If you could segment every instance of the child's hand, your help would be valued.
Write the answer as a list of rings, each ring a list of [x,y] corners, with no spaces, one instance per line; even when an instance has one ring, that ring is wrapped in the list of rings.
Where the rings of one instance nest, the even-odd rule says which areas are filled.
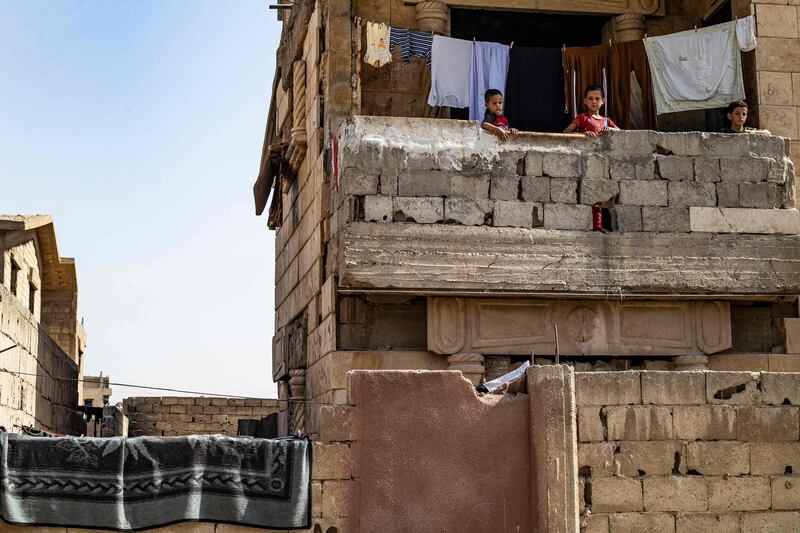
[[[498,128],[496,132],[496,134],[500,140],[508,140],[509,136],[510,136],[509,132],[504,130],[500,128]]]
[[[511,134],[515,135],[519,133],[519,131],[515,128],[511,128],[510,131]]]
[[[583,133],[585,134],[584,135],[588,137],[596,137],[599,135],[593,131],[587,131]]]

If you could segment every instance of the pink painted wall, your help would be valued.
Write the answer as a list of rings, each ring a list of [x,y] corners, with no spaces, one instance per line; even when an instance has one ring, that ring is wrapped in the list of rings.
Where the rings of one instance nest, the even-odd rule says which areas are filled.
[[[360,488],[359,496],[354,503],[360,522],[360,531],[449,532],[483,531],[504,532],[530,531],[531,489],[530,407],[528,394],[478,397],[470,383],[457,372],[391,371],[375,372],[355,371],[350,373],[351,401],[356,407],[354,457]]]

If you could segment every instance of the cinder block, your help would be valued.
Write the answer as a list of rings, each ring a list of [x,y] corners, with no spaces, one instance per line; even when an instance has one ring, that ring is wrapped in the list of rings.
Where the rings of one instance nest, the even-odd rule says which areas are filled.
[[[739,203],[740,207],[769,209],[780,208],[783,203],[783,194],[782,187],[773,183],[739,183]]]
[[[542,154],[534,153],[530,152],[525,155],[525,176],[543,176],[543,159]]]
[[[800,405],[800,373],[791,373],[761,372],[761,378],[762,400],[763,404],[778,405]]]
[[[620,442],[616,458],[619,475],[630,477],[643,476],[666,476],[686,473],[685,448],[683,442],[663,441],[655,441],[651,442]]]
[[[446,222],[453,222],[464,225],[477,226],[483,225],[487,223],[487,219],[491,216],[494,204],[491,200],[472,200],[464,198],[445,198],[445,210],[444,217]]]
[[[604,408],[607,419],[608,440],[630,440],[635,441],[658,440],[671,440],[673,436],[672,414],[668,408],[653,406],[612,406]]]
[[[690,223],[689,208],[681,207],[642,207],[642,213],[643,227],[644,231],[671,233],[686,232],[690,231]]]
[[[582,444],[578,445],[578,461],[579,473],[593,477],[613,476],[615,471],[614,453],[615,447],[615,443],[605,442],[600,443]],[[583,474],[584,469],[588,469],[588,473]]]
[[[657,174],[663,179],[671,181],[689,181],[693,180],[693,158],[681,156],[667,156],[657,155],[656,161]]]
[[[748,443],[730,442],[719,441],[721,442],[689,442],[686,446],[686,466],[688,471],[695,471],[705,476],[733,476],[749,474],[750,470],[750,452]]]
[[[609,533],[609,519],[607,515],[598,515],[592,514],[590,515],[581,517],[581,533]]]
[[[570,154],[544,154],[543,159],[543,174],[555,178],[568,178],[581,176],[581,156]]]
[[[624,205],[655,206],[664,206],[668,205],[668,190],[667,183],[662,181],[622,181],[620,184],[620,202]]]
[[[605,431],[603,423],[600,416],[600,407],[584,406],[578,408],[577,423],[578,421],[578,436],[579,442],[588,442],[601,441],[605,440]]]
[[[771,478],[772,500],[772,509],[777,510],[796,510],[800,509],[800,476],[779,476]],[[797,526],[800,527],[800,521]]]
[[[787,180],[794,179],[795,168],[793,162],[788,157],[784,157],[778,160],[770,160],[768,167],[767,181],[772,183],[783,184],[787,182]]]
[[[643,478],[643,492],[644,510],[649,511],[698,512],[707,510],[708,504],[707,484],[705,479],[698,477],[673,476],[665,477],[648,477]]]
[[[705,182],[719,182],[721,178],[720,162],[719,158],[707,157],[696,157],[694,160],[694,172],[695,180]]]
[[[635,163],[634,167],[636,180],[651,180],[655,179],[655,157],[648,157],[639,162]]]
[[[490,178],[487,176],[475,176],[453,175],[450,178],[449,196],[472,199],[488,199],[490,186]]]
[[[771,505],[771,491],[769,477],[732,477],[727,479],[719,478],[709,480],[709,511],[756,511],[769,509]]]
[[[749,533],[797,533],[797,526],[800,522],[800,512],[795,511],[793,512],[777,512],[753,513],[743,514],[741,518],[741,531]]]
[[[673,411],[673,419],[675,434],[675,438],[683,440],[727,440],[736,439],[735,423],[736,419],[736,410],[730,406],[703,405],[704,406],[674,406]]]
[[[500,226],[530,228],[533,224],[533,213],[534,205],[527,202],[497,200],[494,205],[493,226]]]
[[[720,207],[739,207],[739,184],[734,182],[722,182],[716,183],[717,201],[717,205]]]
[[[353,471],[353,462],[350,445],[337,443],[333,444],[313,442],[312,454],[314,458],[312,466],[312,480],[334,480],[351,479]]]
[[[365,221],[372,222],[392,222],[393,214],[393,204],[392,197],[381,195],[367,195],[364,199],[364,211]]]
[[[609,519],[611,533],[643,533],[647,532],[670,533],[675,533],[675,516],[669,513],[653,512],[651,513],[621,513],[611,515]]]
[[[556,178],[554,179],[550,179],[550,201],[554,203],[567,204],[572,204],[577,203],[577,196],[578,180],[574,178],[561,179]]]
[[[699,206],[717,206],[716,188],[714,183],[700,182],[673,182],[669,184],[669,205],[678,207]]]
[[[740,533],[739,524],[739,515],[734,514],[678,513],[676,517],[676,533]]]
[[[348,168],[342,174],[340,178],[340,186],[345,195],[372,195],[377,194],[379,178],[377,174],[372,174],[364,172],[354,168]]]
[[[548,229],[583,230],[591,230],[591,207],[586,205],[556,204],[544,204],[544,227]]]
[[[611,371],[609,372],[575,372],[576,403],[580,406],[591,405],[625,405],[641,403],[640,372],[621,372]]]
[[[610,163],[609,170],[610,178],[614,180],[637,180],[635,165],[631,163],[624,162],[616,160],[612,160]]]
[[[611,200],[619,195],[619,185],[617,181],[596,179],[598,180],[583,179],[580,183],[580,187],[579,200],[581,204],[590,205],[600,202],[605,202]]]
[[[405,196],[411,197],[416,196],[447,196],[451,194],[450,181],[452,173],[444,171],[417,171],[400,174],[398,181],[398,195]],[[375,194],[375,191],[368,193],[363,194]]]
[[[641,373],[642,393],[642,403],[646,404],[665,405],[699,404],[704,404],[706,395],[705,372],[646,371]]]
[[[794,407],[736,406],[736,428],[737,440],[766,442],[773,441],[797,441],[800,437],[800,408]]]
[[[758,182],[765,181],[766,179],[768,165],[766,160],[747,157],[743,158],[732,158],[724,157],[720,159],[721,181],[738,182]]]
[[[521,179],[522,199],[527,202],[541,202],[545,203],[549,202],[551,193],[550,188],[551,178],[543,177],[522,177]]]
[[[642,489],[641,482],[637,479],[617,477],[601,477],[591,479],[592,507],[592,512],[612,512],[643,511]]]
[[[642,231],[643,227],[642,218],[642,208],[638,206],[626,206],[618,205],[613,208],[616,214],[618,230],[622,232],[637,232]]]
[[[765,209],[690,207],[690,227],[692,232],[734,233],[773,234],[780,234],[795,235],[800,233],[800,212],[794,209]]]
[[[444,207],[443,198],[427,197],[402,197],[398,196],[393,198],[393,202],[394,210],[393,217],[395,221],[400,222],[432,223],[441,222],[444,217]]]
[[[585,157],[582,177],[586,179],[597,180],[608,179],[609,175],[609,163],[606,157],[599,155],[590,155]]]
[[[380,194],[390,196],[395,196],[398,194],[399,184],[399,179],[397,174],[388,172],[384,172],[379,177]]]
[[[519,199],[520,191],[520,178],[517,176],[496,176],[491,178],[490,198],[496,200],[508,200],[515,201]]]

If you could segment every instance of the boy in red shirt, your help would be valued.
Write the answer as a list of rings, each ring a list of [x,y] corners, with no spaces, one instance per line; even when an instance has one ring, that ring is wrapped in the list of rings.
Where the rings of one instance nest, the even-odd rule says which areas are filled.
[[[502,140],[507,140],[510,136],[519,132],[515,129],[510,127],[508,120],[502,113],[503,107],[503,97],[502,92],[496,89],[489,89],[485,94],[485,105],[486,111],[481,126],[481,128],[495,135]]]
[[[600,115],[600,109],[605,104],[603,91],[602,87],[595,85],[589,85],[584,92],[584,105],[587,112],[582,114],[577,115],[564,131],[564,133],[568,133],[579,132],[591,137],[595,137],[605,135],[612,129],[620,130],[610,118]]]

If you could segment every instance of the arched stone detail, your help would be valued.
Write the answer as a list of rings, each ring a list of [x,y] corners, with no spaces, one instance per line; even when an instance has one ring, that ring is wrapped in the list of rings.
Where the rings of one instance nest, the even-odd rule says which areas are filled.
[[[420,31],[442,34],[446,33],[449,16],[449,8],[444,2],[438,1],[423,1],[417,4],[416,9],[417,26]]]
[[[643,39],[646,32],[646,25],[645,16],[641,14],[625,14],[615,17],[615,33],[614,42],[623,42],[639,40]]]
[[[428,303],[428,349],[434,353],[445,354],[457,354],[464,348],[466,332],[466,317],[464,301],[460,298],[429,298]]]

